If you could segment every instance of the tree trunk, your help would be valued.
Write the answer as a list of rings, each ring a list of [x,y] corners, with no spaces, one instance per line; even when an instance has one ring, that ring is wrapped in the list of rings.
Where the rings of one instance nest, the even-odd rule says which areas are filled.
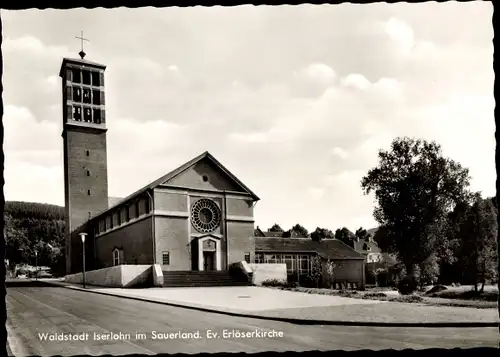
[[[485,280],[483,280],[482,283],[480,290],[481,295],[484,291],[485,281]]]
[[[478,291],[478,284],[479,283],[475,282],[474,287],[475,292],[477,293]]]

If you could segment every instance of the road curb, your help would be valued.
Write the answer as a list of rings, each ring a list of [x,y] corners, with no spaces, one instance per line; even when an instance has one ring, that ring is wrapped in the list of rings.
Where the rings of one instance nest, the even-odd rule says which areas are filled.
[[[500,324],[497,322],[438,322],[417,323],[393,322],[372,322],[329,320],[298,319],[294,318],[286,318],[256,315],[220,310],[191,305],[185,305],[171,302],[154,300],[150,299],[133,296],[128,296],[124,295],[81,288],[76,286],[61,284],[51,281],[46,282],[61,287],[69,289],[122,298],[182,308],[212,313],[224,314],[229,316],[249,318],[290,323],[298,325],[316,325],[374,327],[412,327],[416,328],[420,327],[431,328],[482,328],[491,327],[498,328]]]

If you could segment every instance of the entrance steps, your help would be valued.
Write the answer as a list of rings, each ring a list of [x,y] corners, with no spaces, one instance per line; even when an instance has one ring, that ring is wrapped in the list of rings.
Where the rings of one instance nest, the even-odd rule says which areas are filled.
[[[163,271],[163,287],[203,287],[226,286],[250,286],[249,282],[244,278],[233,275],[228,271]]]

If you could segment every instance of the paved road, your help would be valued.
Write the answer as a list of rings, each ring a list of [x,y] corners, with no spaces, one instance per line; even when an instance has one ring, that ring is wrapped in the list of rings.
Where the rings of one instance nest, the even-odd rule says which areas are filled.
[[[411,348],[498,347],[498,329],[492,328],[438,328],[398,328],[319,326],[301,326],[278,322],[227,316],[96,294],[51,286],[11,286],[7,286],[7,296],[9,347],[16,356],[38,355],[43,356],[53,355],[102,354],[126,354],[135,353],[146,354],[169,353],[230,352],[295,351],[318,350],[396,349]],[[153,339],[153,330],[162,333],[178,333],[179,330],[193,333],[199,330],[200,338],[192,339]],[[253,331],[275,331],[284,335],[271,338],[223,336],[224,330],[245,333]],[[43,341],[39,334],[79,335],[84,337],[88,334],[88,340],[56,341]],[[115,333],[129,334],[131,339],[115,340],[96,340],[93,333],[103,336]],[[144,333],[147,338],[136,338],[136,333]],[[207,336],[208,330],[219,335]]]

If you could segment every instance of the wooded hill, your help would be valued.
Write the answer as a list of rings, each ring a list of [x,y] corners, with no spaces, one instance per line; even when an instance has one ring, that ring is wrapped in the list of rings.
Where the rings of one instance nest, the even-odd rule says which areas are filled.
[[[54,275],[64,275],[65,262],[64,261],[64,233],[65,229],[64,212],[64,207],[48,204],[28,202],[6,201],[4,210],[6,249],[6,257],[9,261],[10,270],[14,268],[16,264],[26,263],[25,264],[35,265],[35,250],[38,254],[37,265],[51,267]]]

